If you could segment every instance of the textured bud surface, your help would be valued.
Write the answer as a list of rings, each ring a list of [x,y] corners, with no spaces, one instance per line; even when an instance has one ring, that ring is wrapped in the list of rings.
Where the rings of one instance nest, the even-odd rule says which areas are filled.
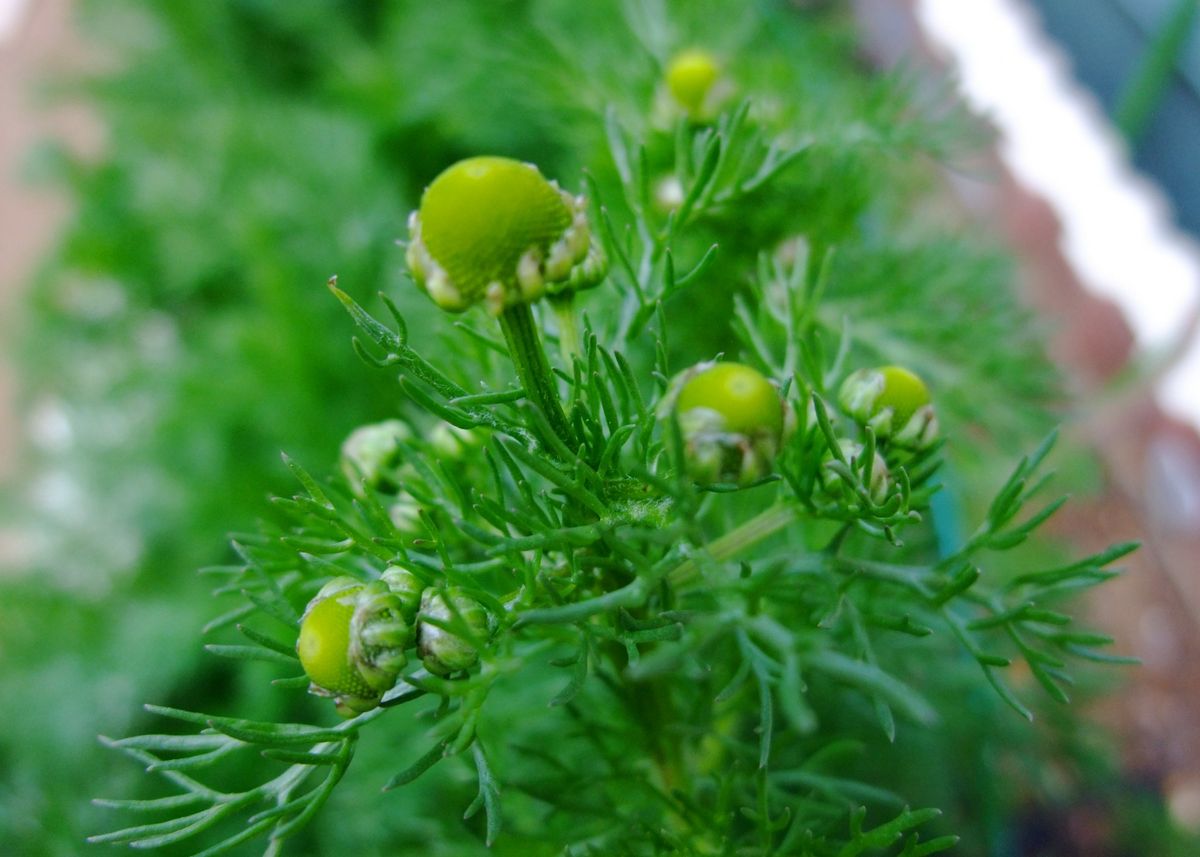
[[[314,599],[302,621],[297,648],[298,655],[305,672],[314,685],[335,694],[362,697],[373,696],[374,692],[350,661],[350,635],[351,623],[361,586],[342,588],[334,594]]]
[[[418,648],[426,668],[431,673],[443,676],[469,668],[477,662],[478,654],[474,643],[448,630],[423,620],[427,617],[450,625],[461,619],[477,638],[486,638],[488,633],[487,613],[481,605],[455,588],[449,588],[443,592],[429,588],[423,593],[418,620]]]
[[[572,197],[544,178],[535,166],[503,157],[483,156],[462,160],[442,172],[424,192],[419,210],[410,219],[409,265],[417,282],[442,309],[460,312],[482,301],[494,315],[513,303],[533,301],[555,286],[585,287],[601,279],[604,268],[603,255],[591,237],[582,199]]]

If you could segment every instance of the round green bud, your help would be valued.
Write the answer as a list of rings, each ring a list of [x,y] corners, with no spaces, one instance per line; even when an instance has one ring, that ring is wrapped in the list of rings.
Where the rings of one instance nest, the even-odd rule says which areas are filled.
[[[897,366],[886,366],[877,368],[858,370],[846,378],[839,391],[839,403],[844,411],[862,425],[871,428],[880,440],[889,440],[897,446],[917,450],[928,448],[938,437],[938,423],[930,392],[920,377],[905,368]]]
[[[354,488],[364,486],[393,493],[398,487],[395,473],[402,463],[403,443],[412,438],[412,432],[404,422],[394,419],[357,427],[343,442],[340,453],[341,470]]]
[[[703,485],[723,481],[747,484],[767,475],[794,420],[790,408],[770,381],[752,367],[734,363],[702,363],[682,373],[674,380],[664,402],[664,412],[673,412],[678,419],[690,475]]]
[[[300,662],[311,682],[310,693],[334,698],[339,713],[347,717],[375,708],[383,694],[394,685],[400,670],[407,663],[404,651],[412,642],[412,628],[403,618],[401,600],[379,581],[364,585],[349,578],[337,578],[326,585],[310,602],[302,618],[297,647]]]
[[[758,371],[743,364],[725,362],[708,365],[688,377],[681,386],[676,403],[676,408],[682,419],[685,415],[698,409],[713,411],[721,417],[723,430],[730,432],[780,434],[784,422],[783,404],[776,387]]]
[[[435,675],[444,676],[470,668],[478,661],[478,652],[474,641],[425,620],[430,619],[452,625],[459,621],[463,622],[477,641],[488,637],[488,616],[483,606],[453,586],[445,590],[426,589],[422,595],[417,628],[418,651],[427,670]]]
[[[843,476],[834,464],[836,460],[832,450],[828,450],[823,458],[820,474],[821,486],[830,498],[843,501],[852,499],[853,493]],[[891,483],[889,470],[883,457],[876,451],[872,464],[869,484],[866,488],[873,503],[880,504],[887,498]],[[840,438],[838,444],[843,456],[854,471],[861,472],[864,449],[863,445],[850,439]]]
[[[705,113],[706,101],[720,75],[720,65],[712,55],[702,50],[690,49],[675,56],[668,65],[666,76],[667,87],[675,101],[686,111],[689,116],[696,117]]]
[[[382,574],[381,579],[392,593],[397,596],[401,605],[402,614],[410,623],[414,620],[420,606],[424,585],[413,573],[399,566],[389,565]]]
[[[407,262],[416,281],[440,308],[459,313],[480,302],[495,316],[513,304],[533,302],[544,294],[578,290],[598,283],[606,271],[606,259],[598,243],[592,239],[584,198],[570,195],[542,176],[535,166],[503,157],[483,156],[459,161],[437,176],[423,194],[419,210],[410,215]]]

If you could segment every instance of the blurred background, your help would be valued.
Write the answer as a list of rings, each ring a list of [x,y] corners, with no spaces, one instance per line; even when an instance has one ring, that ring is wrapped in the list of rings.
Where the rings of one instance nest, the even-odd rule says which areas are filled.
[[[184,706],[240,696],[269,707],[262,684],[204,656],[195,634],[214,614],[205,583],[189,570],[225,560],[226,535],[262,515],[265,496],[288,488],[279,449],[317,468],[333,466],[339,441],[355,424],[392,415],[397,395],[387,377],[358,371],[341,313],[322,288],[331,273],[358,299],[399,284],[402,258],[394,242],[426,176],[461,153],[510,150],[514,134],[539,141],[537,113],[516,129],[488,99],[459,97],[489,91],[482,67],[446,64],[443,57],[486,43],[512,3],[479,4],[469,26],[446,26],[434,4],[220,2],[161,4],[149,9],[125,0],[0,0],[0,540],[0,854],[75,854],[104,821],[87,797],[132,792],[140,772],[101,753],[94,734],[144,728],[135,705],[150,698]],[[932,99],[948,97],[944,81],[994,131],[993,143],[943,173],[926,218],[985,232],[1012,250],[1023,301],[1035,310],[1074,397],[1067,430],[1094,455],[1068,467],[1081,495],[1055,527],[1060,536],[1085,551],[1131,536],[1145,542],[1126,575],[1087,604],[1096,622],[1143,662],[1090,703],[1087,717],[1106,728],[1092,780],[1068,777],[1003,817],[989,854],[1157,855],[1163,825],[1200,836],[1200,270],[1200,16],[1192,0],[856,0],[795,6],[834,6],[855,29],[862,67],[914,76]],[[562,135],[544,135],[542,165],[570,162]],[[403,309],[418,320],[428,308],[415,299]]]

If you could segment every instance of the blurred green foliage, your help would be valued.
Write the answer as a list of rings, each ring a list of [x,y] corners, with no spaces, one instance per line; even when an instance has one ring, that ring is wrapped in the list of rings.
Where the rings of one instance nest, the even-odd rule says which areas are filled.
[[[319,471],[331,470],[340,441],[354,425],[396,415],[404,406],[391,374],[365,370],[348,345],[350,324],[323,286],[329,275],[364,305],[383,289],[431,347],[445,347],[425,298],[401,276],[404,221],[426,182],[460,156],[488,151],[532,161],[574,190],[588,168],[604,197],[619,197],[603,121],[610,111],[639,139],[667,57],[681,47],[700,43],[728,60],[730,75],[749,89],[771,93],[778,124],[810,128],[816,145],[804,168],[787,172],[782,191],[712,217],[686,253],[697,256],[712,238],[723,247],[708,281],[735,280],[759,250],[799,233],[841,246],[823,321],[834,339],[845,316],[853,317],[859,360],[905,360],[932,379],[950,427],[979,437],[978,444],[951,448],[961,515],[977,509],[1008,457],[1049,425],[1058,394],[1032,326],[1011,299],[1003,257],[911,223],[912,206],[971,129],[923,107],[903,80],[870,78],[860,66],[842,9],[773,3],[657,2],[265,0],[146,4],[127,0],[94,0],[82,6],[82,31],[102,48],[104,72],[66,88],[89,99],[107,129],[104,155],[82,162],[51,146],[39,154],[39,169],[71,189],[79,210],[34,285],[22,347],[34,429],[25,493],[9,500],[36,546],[36,565],[0,585],[0,843],[13,855],[75,854],[108,820],[85,802],[94,795],[149,794],[146,777],[103,754],[93,737],[154,728],[134,707],[144,701],[264,718],[322,711],[312,702],[283,699],[257,670],[239,671],[202,654],[197,632],[218,611],[193,569],[229,559],[224,534],[269,514],[266,496],[292,488],[279,449]],[[962,853],[1013,854],[1013,825],[1026,789],[1038,795],[1040,771],[1011,772],[1015,748],[1034,753],[1028,733],[994,697],[959,699],[949,679],[937,686],[946,727],[865,761],[862,777],[948,811],[947,829],[968,833]],[[294,854],[484,853],[473,827],[461,827],[451,811],[475,785],[466,768],[443,766],[414,789],[380,797],[378,785],[424,748],[394,720],[365,737],[355,767],[317,822],[289,847]],[[733,287],[702,301],[667,304],[676,366],[737,347],[728,327]],[[1102,754],[1076,765],[1064,793],[1110,775]],[[526,829],[541,810],[516,801],[506,807]],[[539,854],[536,843],[509,839],[498,853]],[[853,734],[870,712],[846,712],[845,732]],[[504,722],[502,693],[490,721]],[[1067,743],[1048,740],[1038,759]],[[964,658],[949,672],[977,668]]]

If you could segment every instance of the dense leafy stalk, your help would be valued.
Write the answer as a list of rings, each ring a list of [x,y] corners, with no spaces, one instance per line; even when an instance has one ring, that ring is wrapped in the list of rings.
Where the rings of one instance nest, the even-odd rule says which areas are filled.
[[[744,37],[733,91],[707,125],[649,95],[677,38],[664,36],[676,19],[657,4],[624,4],[622,49],[645,39],[643,86],[626,79],[606,112],[579,92],[577,135],[605,145],[586,177],[596,229],[612,267],[609,280],[580,298],[579,318],[558,313],[562,361],[548,355],[528,304],[501,312],[502,344],[482,314],[412,326],[389,293],[386,323],[331,281],[356,330],[353,349],[378,373],[396,377],[410,425],[387,481],[321,479],[288,458],[301,492],[275,500],[274,514],[255,531],[235,536],[236,562],[208,569],[229,609],[208,626],[214,655],[267,664],[282,692],[299,696],[308,685],[292,655],[302,609],[331,577],[371,583],[392,567],[480,606],[488,627],[452,607],[417,620],[466,641],[479,663],[442,671],[413,657],[375,709],[331,726],[149,708],[192,731],[138,736],[111,742],[172,785],[170,797],[104,803],[161,818],[94,838],[145,847],[189,840],[204,854],[222,853],[259,836],[274,854],[332,799],[359,746],[378,734],[398,742],[375,786],[435,794],[465,771],[470,789],[451,788],[469,826],[465,834],[435,818],[440,837],[529,854],[935,854],[954,846],[957,831],[891,788],[892,775],[856,760],[893,752],[957,719],[957,700],[991,685],[997,699],[1029,718],[1031,690],[1007,669],[1019,658],[1052,701],[1065,702],[1071,660],[1107,660],[1105,637],[1079,628],[1059,606],[1064,597],[1110,578],[1127,544],[1075,562],[1003,561],[1047,523],[1062,501],[1041,502],[1053,433],[1004,479],[985,472],[972,493],[953,495],[937,482],[949,448],[967,469],[988,457],[972,451],[968,423],[1026,439],[1047,420],[1036,408],[1052,394],[1047,372],[1023,338],[1020,313],[987,280],[998,271],[949,240],[893,239],[887,178],[899,157],[941,156],[940,124],[910,118],[891,83],[840,118],[816,96],[788,96],[794,69],[771,35],[777,23],[801,32],[810,18],[772,3]],[[668,380],[691,364],[722,354],[744,361],[773,382],[796,424],[771,428],[779,447],[762,479],[696,481]],[[948,442],[904,449],[837,409],[837,387],[851,371],[883,361],[908,364],[928,379]],[[220,787],[227,763],[252,757],[261,784]],[[935,520],[946,503],[978,528],[938,540]],[[547,48],[519,56],[540,73]],[[554,45],[554,35],[535,28],[521,37]],[[967,331],[961,319],[978,311],[984,321]],[[1032,414],[1010,406],[1021,393]]]

